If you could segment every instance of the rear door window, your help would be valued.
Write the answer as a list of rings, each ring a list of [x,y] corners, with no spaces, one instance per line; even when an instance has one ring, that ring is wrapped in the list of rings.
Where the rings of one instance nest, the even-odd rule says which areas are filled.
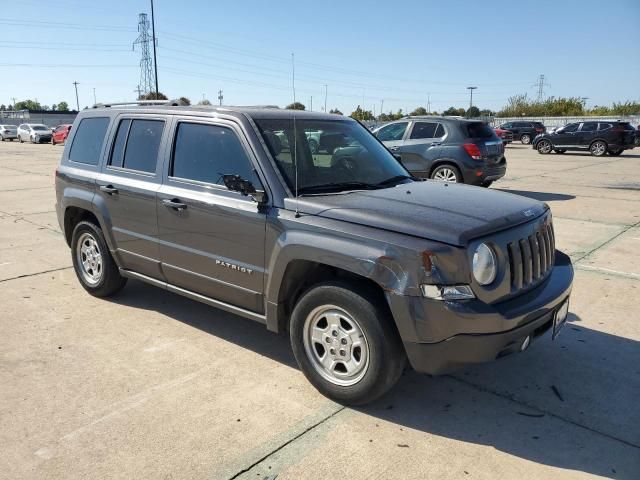
[[[238,175],[257,186],[259,182],[255,174],[250,160],[239,138],[232,129],[222,126],[183,122],[178,124],[174,145],[173,158],[169,175],[173,177],[220,185],[224,184],[222,176],[227,174]]]
[[[598,129],[599,130],[601,131],[610,129],[611,127],[612,129],[612,124],[610,123],[600,123]]]
[[[164,127],[164,121],[160,120],[132,119],[124,119],[120,122],[112,150],[110,165],[113,166],[148,173],[154,173],[156,169],[159,148]]]
[[[397,141],[402,139],[407,128],[408,124],[407,122],[401,122],[382,127],[376,134],[376,135],[380,141]]]
[[[74,136],[69,155],[69,160],[79,163],[98,165],[106,133],[109,123],[109,117],[94,117],[92,118],[86,118],[81,121]]]
[[[410,135],[410,139],[423,139],[432,138],[436,137],[435,133],[439,124],[434,122],[415,122]]]
[[[593,132],[597,130],[598,124],[593,122],[586,122],[582,124],[581,132]]]

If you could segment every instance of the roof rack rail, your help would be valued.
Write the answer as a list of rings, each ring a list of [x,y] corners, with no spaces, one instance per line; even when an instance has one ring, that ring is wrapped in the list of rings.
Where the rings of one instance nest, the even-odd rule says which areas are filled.
[[[168,100],[136,100],[134,101],[121,102],[105,103],[98,103],[93,105],[92,108],[99,108],[116,106],[135,105],[162,105],[175,104],[176,101]]]

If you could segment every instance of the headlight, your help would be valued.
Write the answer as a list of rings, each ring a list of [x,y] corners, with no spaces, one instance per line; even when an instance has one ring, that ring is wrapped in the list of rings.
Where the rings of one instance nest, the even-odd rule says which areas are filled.
[[[494,281],[497,273],[497,263],[495,254],[491,248],[482,242],[476,249],[473,256],[472,265],[473,276],[480,285],[488,285]]]

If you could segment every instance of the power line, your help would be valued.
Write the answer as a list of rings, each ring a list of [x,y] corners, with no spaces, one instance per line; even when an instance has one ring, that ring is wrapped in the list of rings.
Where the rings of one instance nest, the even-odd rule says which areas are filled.
[[[133,49],[137,45],[139,45],[141,50],[140,71],[140,80],[139,85],[145,94],[152,92],[157,84],[154,75],[154,63],[152,59],[149,44],[152,40],[152,38],[149,34],[149,28],[150,24],[146,13],[140,13],[138,17],[139,18],[138,25],[139,37],[133,42]]]
[[[538,77],[538,81],[533,85],[537,87],[538,91],[537,96],[537,100],[538,102],[542,102],[544,97],[544,91],[545,87],[550,87],[549,83],[545,83],[545,76],[546,75],[542,74]]]

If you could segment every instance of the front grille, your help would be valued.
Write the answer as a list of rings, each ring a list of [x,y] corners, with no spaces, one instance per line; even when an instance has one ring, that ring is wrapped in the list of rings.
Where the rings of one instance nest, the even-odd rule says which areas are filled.
[[[508,244],[508,248],[511,277],[511,287],[512,291],[517,291],[530,286],[542,280],[554,265],[555,255],[555,242],[553,228],[551,222],[545,222],[538,230],[527,237],[514,241]]]

